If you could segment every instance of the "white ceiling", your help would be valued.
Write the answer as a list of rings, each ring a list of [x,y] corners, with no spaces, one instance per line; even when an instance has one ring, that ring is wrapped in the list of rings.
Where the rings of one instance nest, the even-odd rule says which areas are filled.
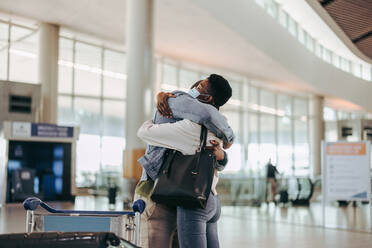
[[[159,54],[186,61],[200,63],[220,69],[239,73],[265,81],[275,86],[286,85],[285,90],[298,91],[312,91],[301,83],[296,84],[296,77],[281,66],[279,62],[273,60],[250,44],[246,40],[212,17],[204,10],[192,1],[186,0],[155,0],[155,52]],[[125,41],[126,18],[126,0],[0,0],[0,12],[16,16],[21,16],[40,21],[58,24],[66,28],[84,33],[124,45]]]
[[[245,40],[210,16],[198,6],[187,0],[156,0],[155,5],[155,50],[157,54],[164,55],[181,60],[200,63],[225,70],[240,73],[263,80],[273,82],[284,81],[288,74],[280,65],[249,44]],[[126,0],[0,0],[0,11],[12,15],[26,17],[38,21],[54,23],[66,28],[84,33],[121,44],[125,44]],[[267,74],[267,68],[271,68],[271,73]]]

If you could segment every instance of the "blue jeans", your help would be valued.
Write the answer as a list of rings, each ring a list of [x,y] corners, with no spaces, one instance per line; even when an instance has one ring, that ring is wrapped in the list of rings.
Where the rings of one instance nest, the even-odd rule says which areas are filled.
[[[219,197],[214,195],[211,192],[205,209],[199,208],[189,208],[177,207],[177,221],[178,237],[179,243],[181,248],[219,248],[218,234],[217,229],[217,222],[220,217],[221,213],[221,207]]]

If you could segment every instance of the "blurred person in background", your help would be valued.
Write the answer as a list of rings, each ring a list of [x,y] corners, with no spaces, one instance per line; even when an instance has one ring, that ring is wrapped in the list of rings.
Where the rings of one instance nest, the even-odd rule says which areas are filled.
[[[277,182],[276,175],[280,173],[279,172],[276,167],[276,166],[273,165],[270,158],[266,166],[267,168],[267,175],[266,173],[267,182],[268,186],[266,192],[267,192],[270,186],[271,191],[270,200],[269,198],[268,202],[272,201],[276,204],[275,197],[277,193]],[[266,195],[268,195],[267,193]]]

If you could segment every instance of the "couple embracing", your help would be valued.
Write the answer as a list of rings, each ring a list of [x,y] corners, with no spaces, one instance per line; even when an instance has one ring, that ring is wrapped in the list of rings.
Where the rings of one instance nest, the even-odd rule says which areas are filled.
[[[218,172],[224,169],[228,161],[226,152],[222,149],[228,149],[234,141],[234,135],[224,116],[219,112],[219,108],[227,102],[232,94],[232,90],[227,80],[217,74],[212,74],[208,78],[198,81],[193,85],[188,93],[180,91],[169,93],[160,92],[157,96],[157,109],[154,119],[146,122],[139,129],[137,135],[149,145],[144,156],[139,159],[143,172],[141,179],[136,188],[135,199],[142,198],[146,203],[146,208],[141,217],[141,247],[159,248],[178,247],[184,248],[193,247],[219,247],[217,228],[217,222],[221,213],[221,206],[216,190],[216,185],[218,181]],[[208,129],[207,138],[207,148],[212,149],[216,162],[209,166],[214,166],[214,174],[209,196],[206,202],[205,208],[176,206],[170,202],[166,204],[154,203],[150,198],[154,188],[154,182],[159,176],[160,171],[168,150],[175,150],[185,155],[193,155],[200,147],[200,134],[203,126]]]

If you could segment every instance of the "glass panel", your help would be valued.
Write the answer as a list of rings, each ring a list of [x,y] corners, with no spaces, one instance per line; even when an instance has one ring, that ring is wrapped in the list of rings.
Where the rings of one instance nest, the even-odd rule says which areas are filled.
[[[7,79],[7,70],[8,52],[8,29],[9,25],[8,24],[0,23],[0,79],[5,80]]]
[[[265,6],[265,4],[266,0],[255,0],[258,5],[264,8]]]
[[[198,81],[199,77],[198,73],[194,71],[187,70],[181,69],[180,72],[180,88],[185,91],[187,91],[194,83]]]
[[[333,109],[328,107],[324,107],[323,110],[323,117],[325,121],[335,121],[337,120],[336,111]]]
[[[59,41],[59,56],[58,87],[58,91],[59,93],[63,93],[72,94],[72,88],[73,66],[73,41],[68,39],[60,38]]]
[[[105,50],[104,63],[104,68],[103,97],[111,97],[124,99],[126,96],[126,58],[125,54],[109,50]]]
[[[79,69],[81,68],[75,70],[75,85],[74,83],[75,89],[74,88],[75,94],[81,95],[96,96],[100,96],[101,92],[101,78],[100,74],[94,73],[91,72],[84,69],[85,70]]]
[[[260,163],[259,164],[260,159],[259,155],[259,151],[258,134],[259,136],[258,127],[258,118],[256,114],[252,114],[250,113],[248,117],[249,125],[249,134],[248,155],[248,167],[254,171],[258,172]]]
[[[266,113],[275,114],[276,110],[275,109],[275,97],[274,93],[269,91],[263,90],[261,88],[260,93],[260,99],[261,111]]]
[[[284,10],[280,9],[279,14],[279,22],[283,27],[287,27],[287,23],[288,15]]]
[[[58,99],[58,124],[61,125],[70,125],[74,126],[75,125],[73,108],[72,105],[72,97],[66,96],[59,96]]]
[[[279,94],[277,100],[278,98],[278,111],[277,109],[278,114],[282,116],[285,115],[291,115],[291,97],[287,95],[285,95]]]
[[[236,137],[235,143],[240,143],[241,139],[240,134],[240,117],[239,112],[233,111],[221,111],[222,113],[226,118],[228,122],[228,123],[233,130],[234,133]]]
[[[232,89],[232,95],[231,99],[237,100],[241,100],[242,97],[241,96],[242,91],[241,88],[241,83],[234,81],[232,81],[228,80],[230,85]]]
[[[321,44],[317,43],[316,44],[316,51],[315,52],[318,57],[322,58],[323,48],[323,46]]]
[[[248,101],[250,110],[257,111],[258,111],[258,89],[255,87],[250,87],[249,93],[249,97]]]
[[[323,50],[323,60],[329,63],[331,63],[331,51],[325,48]]]
[[[277,161],[276,149],[275,134],[275,117],[271,115],[262,114],[261,116],[260,125],[261,138],[260,151],[260,159],[261,165],[262,165],[266,164],[269,160],[270,159],[275,165]]]
[[[86,44],[80,42],[76,42],[76,46],[75,48],[76,52],[75,59],[75,63],[83,65],[87,65],[90,67],[97,68],[101,68],[101,48],[94,46]]]
[[[308,109],[307,100],[299,98],[295,98],[294,101],[294,115],[297,116],[307,116],[308,112]]]
[[[351,112],[350,114],[350,118],[353,119],[361,119],[363,116],[363,114],[359,112]]]
[[[357,63],[353,63],[353,74],[357,77],[361,77],[361,64]]]
[[[241,140],[240,123],[240,117],[239,112],[231,112],[233,111],[225,112],[224,110],[223,114],[227,119],[229,124],[233,130],[235,135],[236,139],[232,147],[226,151],[228,155],[229,161],[228,165],[225,170],[228,171],[237,171],[241,169],[242,165],[242,158],[243,154],[242,151],[242,147],[240,144]]]
[[[115,72],[117,73],[126,74],[126,55],[123,53],[110,50],[105,50],[104,53],[104,67],[105,71]]]
[[[80,126],[80,132],[83,133],[96,134],[100,134],[101,127],[100,104],[100,100],[98,99],[92,99],[86,98],[76,97],[74,101],[75,111],[75,123]]]
[[[305,44],[305,32],[299,25],[298,27],[298,39],[300,43]]]
[[[100,137],[97,135],[83,134],[83,133],[79,135],[79,140],[77,141],[76,162],[76,183],[77,187],[92,187],[95,183],[95,179],[96,175],[99,171],[101,158],[100,153],[101,155],[100,148]]]
[[[59,40],[59,60],[71,62],[73,61],[73,41],[69,39],[61,38]]]
[[[292,157],[293,154],[292,145],[291,119],[288,117],[283,117],[278,119],[278,170],[283,173],[287,175],[292,175],[292,164],[293,166]]]
[[[268,11],[269,15],[270,15],[275,18],[277,17],[278,13],[278,7],[276,2],[275,1],[271,1],[269,2],[268,3]]]
[[[73,41],[68,39],[60,38],[59,40],[59,44],[58,75],[58,91],[59,93],[63,93],[72,94],[72,89],[73,55]]]
[[[312,37],[307,33],[306,34],[306,45],[307,49],[311,51],[312,53],[314,50],[314,41]]]
[[[242,145],[238,143],[234,143],[231,148],[229,148],[226,152],[228,155],[228,163],[224,171],[225,172],[236,172],[242,169],[242,163],[243,162],[242,157],[243,154]]]
[[[105,100],[103,103],[103,117],[104,125],[103,134],[106,136],[113,136],[124,137],[125,129],[125,102],[123,101],[117,101]]]
[[[204,72],[203,71],[200,75],[199,73],[199,80],[203,80],[209,77],[211,75]]]
[[[372,118],[372,113],[366,113],[364,117],[366,119],[371,120]]]
[[[59,93],[63,93],[72,94],[72,85],[73,69],[74,68],[63,65],[59,65],[58,68],[58,91]]]
[[[299,120],[295,120],[295,148],[294,152],[295,156],[295,175],[300,176],[302,176],[308,174],[309,164],[309,153],[308,134],[307,125],[306,121]]]
[[[337,127],[337,122],[335,121],[328,121],[326,122],[325,123],[325,140],[329,142],[336,142],[338,140]]]
[[[349,112],[341,111],[337,111],[337,119],[340,120],[347,120],[351,119],[350,113]]]
[[[100,72],[101,64],[101,50],[100,48],[76,42],[76,55],[75,61],[76,65],[75,76],[75,94],[95,96],[100,96],[101,92],[101,70]]]
[[[341,69],[347,72],[350,72],[351,71],[350,67],[351,69],[351,65],[350,61],[346,60],[348,59],[342,58],[341,59]]]
[[[123,99],[126,97],[126,81],[121,79],[114,78],[106,76],[104,77],[103,92],[103,96],[106,97],[120,98]]]
[[[163,67],[163,84],[172,85],[176,86],[177,84],[177,70],[175,66],[167,64],[164,64]]]
[[[335,67],[340,68],[341,66],[340,60],[340,56],[339,56],[335,54],[333,54],[332,63]]]
[[[295,37],[297,37],[297,24],[295,20],[291,18],[289,18],[289,24],[288,29],[291,34]]]
[[[103,136],[102,139],[102,166],[105,167],[118,167],[116,170],[121,171],[122,166],[123,152],[125,148],[125,139],[121,137]]]
[[[371,69],[370,65],[365,64],[363,65],[362,66],[362,78],[365,80],[370,81],[371,79]]]
[[[38,45],[38,37],[36,32],[32,30],[27,29],[16,26],[11,26],[11,35],[10,60],[10,71],[9,80],[16,81],[32,83],[38,83],[38,59],[37,55]]]

